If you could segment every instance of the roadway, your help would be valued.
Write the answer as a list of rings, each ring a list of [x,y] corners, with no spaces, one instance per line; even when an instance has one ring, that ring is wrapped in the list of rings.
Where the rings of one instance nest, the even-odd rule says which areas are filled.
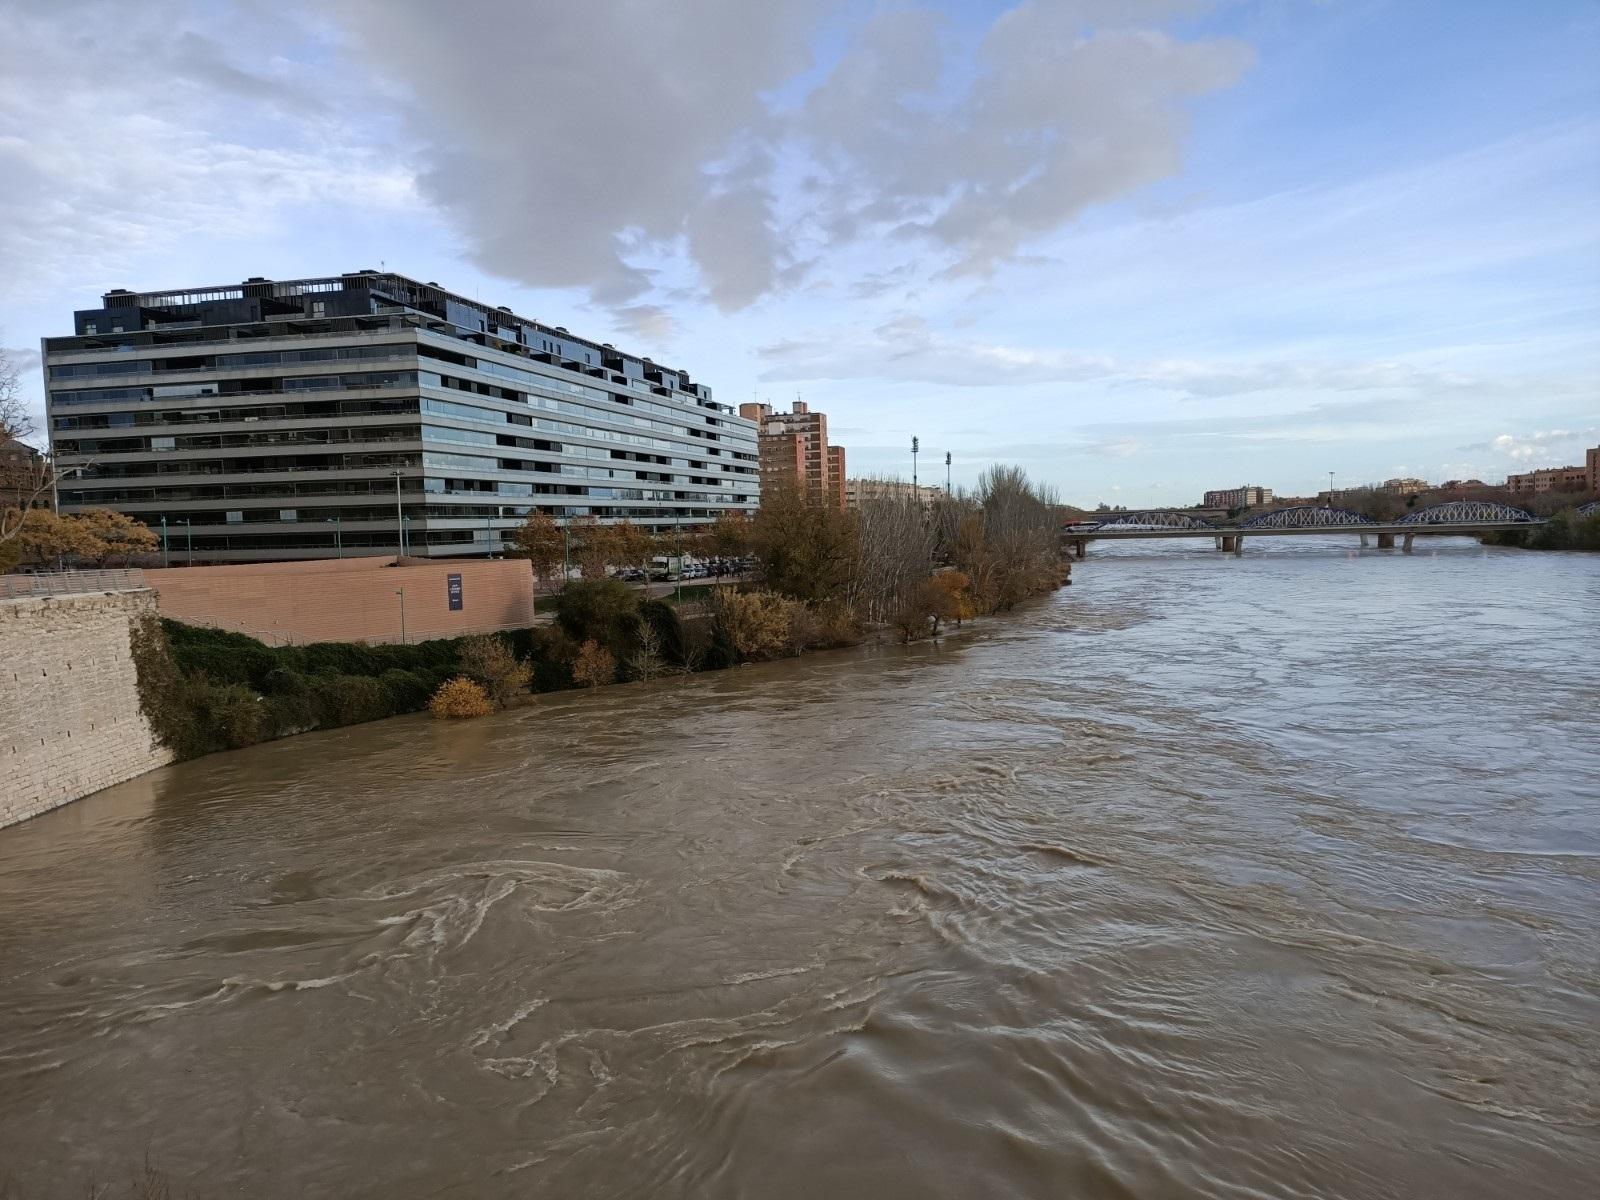
[[[1080,559],[1085,557],[1088,542],[1180,538],[1213,540],[1218,550],[1241,554],[1245,539],[1258,537],[1333,536],[1359,535],[1362,545],[1368,545],[1368,537],[1376,537],[1378,549],[1394,549],[1396,536],[1402,539],[1401,549],[1410,551],[1415,537],[1476,536],[1489,532],[1531,528],[1543,521],[1501,520],[1426,524],[1393,522],[1386,523],[1289,527],[1234,527],[1220,526],[1208,529],[1158,528],[1061,528],[1060,537],[1063,548]]]

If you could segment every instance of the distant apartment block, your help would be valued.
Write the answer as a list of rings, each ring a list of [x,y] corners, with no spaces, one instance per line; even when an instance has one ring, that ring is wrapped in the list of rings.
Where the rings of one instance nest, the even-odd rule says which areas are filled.
[[[1584,465],[1540,469],[1525,473],[1507,475],[1506,489],[1515,495],[1534,495],[1552,492],[1579,492],[1600,491],[1600,446],[1586,451]]]
[[[112,507],[165,531],[195,561],[260,561],[393,553],[402,539],[413,557],[500,554],[504,536],[536,508],[556,518],[628,519],[655,530],[708,521],[725,510],[753,511],[759,486],[756,428],[685,373],[401,275],[365,270],[330,277],[145,293],[114,289],[97,308],[76,312],[74,335],[43,339],[49,431],[61,470],[61,508]]]
[[[1273,498],[1272,489],[1264,487],[1247,485],[1235,488],[1205,491],[1202,507],[1228,509],[1256,506],[1270,502]]]
[[[1432,485],[1423,479],[1411,477],[1386,479],[1381,486],[1382,490],[1392,494],[1405,496],[1414,495],[1430,490]]]
[[[54,500],[51,488],[40,486],[48,480],[46,459],[36,449],[14,438],[0,438],[0,508],[49,507]]]
[[[763,488],[794,487],[812,503],[844,508],[846,503],[845,449],[828,443],[826,414],[811,411],[805,402],[795,401],[790,412],[777,412],[767,403],[745,403],[740,405],[739,416],[754,423],[759,433],[759,453]]]
[[[1319,491],[1315,497],[1318,502],[1326,504],[1335,504],[1347,502],[1359,502],[1370,498],[1375,490],[1372,485],[1359,485],[1353,487]]]
[[[853,509],[868,501],[883,499],[915,499],[925,507],[930,506],[945,494],[942,488],[929,485],[914,485],[908,481],[897,479],[858,478],[846,481],[846,506]]]

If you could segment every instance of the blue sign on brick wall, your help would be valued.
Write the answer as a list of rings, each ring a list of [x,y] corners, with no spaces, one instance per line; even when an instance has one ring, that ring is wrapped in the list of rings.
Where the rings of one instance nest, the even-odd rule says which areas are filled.
[[[450,611],[461,611],[464,606],[463,576],[458,573],[452,573],[447,576],[447,584],[448,606]]]

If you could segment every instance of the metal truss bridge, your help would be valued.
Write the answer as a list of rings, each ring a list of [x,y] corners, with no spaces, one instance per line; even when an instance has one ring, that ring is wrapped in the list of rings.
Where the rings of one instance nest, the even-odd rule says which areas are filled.
[[[1139,540],[1159,538],[1213,538],[1217,549],[1241,554],[1246,537],[1357,534],[1365,546],[1374,537],[1378,548],[1393,548],[1398,535],[1405,550],[1411,550],[1415,536],[1458,536],[1535,526],[1543,522],[1516,507],[1484,501],[1454,501],[1419,509],[1393,522],[1380,522],[1348,510],[1330,507],[1306,506],[1278,509],[1255,516],[1237,525],[1216,524],[1181,511],[1163,510],[1118,513],[1101,521],[1070,523],[1061,528],[1062,545],[1081,559],[1090,540]]]

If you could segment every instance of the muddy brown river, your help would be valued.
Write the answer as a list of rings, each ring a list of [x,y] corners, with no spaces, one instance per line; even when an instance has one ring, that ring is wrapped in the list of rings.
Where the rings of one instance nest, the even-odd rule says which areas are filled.
[[[0,1174],[16,1197],[81,1197],[91,1179],[119,1186],[146,1156],[195,1197],[908,1198],[1578,1198],[1600,1191],[1600,559],[1438,542],[1408,556],[1287,538],[1251,543],[1243,559],[1185,545],[1094,548],[1069,590],[936,644],[842,652],[693,678],[544,698],[530,709],[460,726],[413,717],[274,743],[163,770],[0,834]]]

